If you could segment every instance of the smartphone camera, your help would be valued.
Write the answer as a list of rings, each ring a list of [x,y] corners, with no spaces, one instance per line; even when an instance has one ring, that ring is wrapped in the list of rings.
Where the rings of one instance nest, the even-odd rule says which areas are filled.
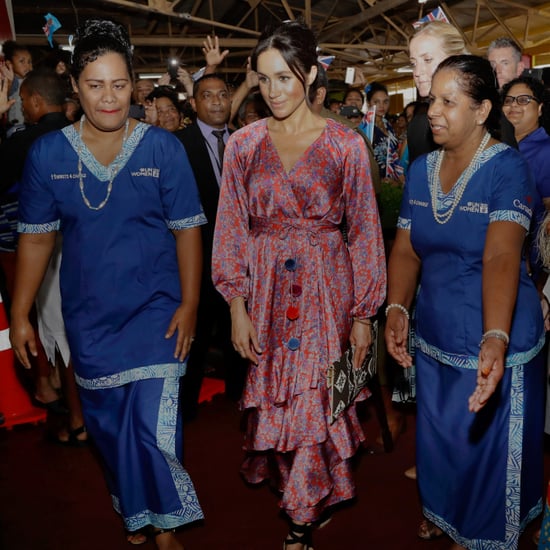
[[[171,79],[177,79],[178,73],[178,69],[180,65],[180,63],[178,59],[174,58],[169,58],[167,64],[167,68],[168,72],[170,75]]]

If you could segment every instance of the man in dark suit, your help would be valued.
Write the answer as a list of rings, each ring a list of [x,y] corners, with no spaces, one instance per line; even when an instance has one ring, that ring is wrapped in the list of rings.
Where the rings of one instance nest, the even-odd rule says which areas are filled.
[[[230,115],[231,103],[229,90],[223,78],[215,74],[208,74],[194,82],[193,97],[189,100],[196,114],[196,122],[190,126],[174,133],[184,145],[196,179],[202,204],[208,223],[202,226],[203,262],[203,270],[200,301],[197,319],[196,335],[188,362],[187,373],[183,381],[182,407],[184,418],[191,419],[196,415],[199,392],[202,382],[207,354],[210,347],[215,343],[217,348],[222,352],[225,371],[226,394],[230,399],[238,400],[241,394],[246,373],[246,365],[242,358],[235,352],[231,343],[231,320],[228,306],[213,286],[211,278],[211,265],[212,247],[223,161],[223,147],[229,136],[227,124]]]

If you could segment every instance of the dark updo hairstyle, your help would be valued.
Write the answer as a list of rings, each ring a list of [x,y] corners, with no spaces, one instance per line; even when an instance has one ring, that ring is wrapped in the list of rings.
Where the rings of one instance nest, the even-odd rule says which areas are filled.
[[[507,95],[512,87],[517,84],[523,84],[531,91],[531,95],[542,105],[541,115],[539,118],[539,126],[544,127],[548,133],[550,126],[550,111],[549,107],[550,95],[550,91],[546,89],[545,85],[540,79],[528,76],[521,76],[514,79],[503,86],[501,93],[503,98]]]
[[[132,49],[128,33],[125,27],[113,21],[101,19],[89,19],[82,25],[78,27],[75,37],[75,45],[72,57],[72,61],[71,74],[76,82],[86,65],[97,60],[100,57],[108,53],[119,53],[124,59],[131,79],[133,82]]]
[[[491,110],[484,124],[485,127],[490,134],[498,140],[500,136],[501,102],[497,86],[497,81],[493,68],[488,60],[474,55],[455,55],[447,58],[441,62],[434,73],[432,79],[440,72],[444,70],[449,70],[454,71],[457,76],[457,81],[462,91],[473,100],[476,105],[480,105],[485,100],[491,101]]]
[[[285,22],[274,28],[266,29],[262,34],[251,56],[251,67],[256,72],[258,58],[261,54],[270,49],[274,49],[279,52],[292,72],[302,84],[305,93],[307,90],[306,75],[311,71],[311,67],[318,66],[317,57],[317,41],[313,31],[300,19]],[[317,89],[317,77],[310,87]],[[306,100],[310,105],[310,101],[306,92]]]
[[[375,81],[370,84],[367,91],[366,97],[369,104],[373,96],[376,92],[382,92],[389,96],[388,90],[386,86],[384,84]]]

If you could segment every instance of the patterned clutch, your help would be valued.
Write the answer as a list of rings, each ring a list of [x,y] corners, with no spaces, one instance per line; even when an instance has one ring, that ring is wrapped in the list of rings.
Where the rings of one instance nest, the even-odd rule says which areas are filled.
[[[360,392],[370,381],[376,375],[377,369],[377,352],[378,330],[378,322],[374,321],[372,327],[373,343],[365,359],[359,368],[355,369],[352,364],[353,352],[352,346],[335,362],[327,369],[327,386],[329,390],[330,406],[330,423],[332,424],[337,418],[348,406],[352,404]]]

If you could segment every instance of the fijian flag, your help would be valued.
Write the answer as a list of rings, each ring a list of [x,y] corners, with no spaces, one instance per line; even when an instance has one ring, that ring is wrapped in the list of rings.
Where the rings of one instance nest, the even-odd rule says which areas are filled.
[[[46,36],[51,47],[53,48],[53,33],[61,27],[61,23],[59,21],[55,16],[49,13],[44,16],[46,20],[46,24],[44,25],[43,30]]]
[[[373,142],[375,121],[376,107],[374,104],[373,106],[369,107],[360,124],[359,129],[365,133],[371,144]]]

